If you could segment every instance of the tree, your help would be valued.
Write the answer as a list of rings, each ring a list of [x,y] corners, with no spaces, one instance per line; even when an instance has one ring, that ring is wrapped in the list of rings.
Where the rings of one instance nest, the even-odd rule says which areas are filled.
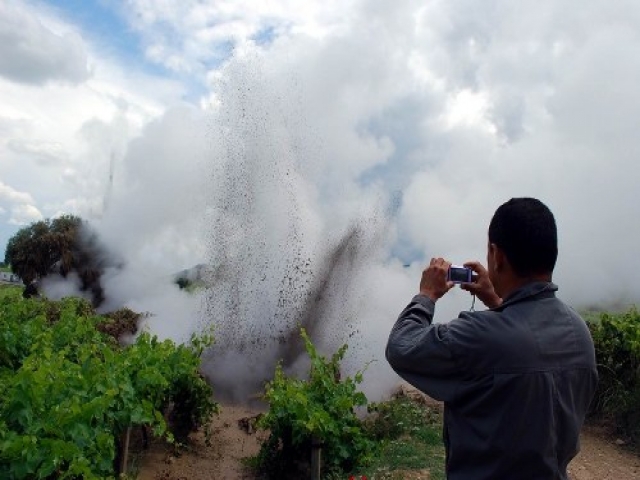
[[[81,280],[81,291],[91,291],[94,305],[99,305],[104,299],[100,278],[106,266],[112,263],[109,256],[98,240],[97,234],[91,230],[87,223],[77,216],[64,215],[52,220],[48,219],[42,220],[23,228],[10,238],[5,251],[5,263],[10,264],[13,272],[20,276],[26,286],[53,273],[57,273],[64,277],[74,270]]]

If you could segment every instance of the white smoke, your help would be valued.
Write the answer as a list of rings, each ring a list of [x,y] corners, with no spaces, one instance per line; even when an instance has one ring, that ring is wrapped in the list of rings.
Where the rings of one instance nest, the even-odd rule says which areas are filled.
[[[202,330],[201,296],[179,290],[175,283],[175,274],[202,261],[205,250],[203,223],[206,209],[205,191],[206,177],[202,175],[209,152],[207,137],[207,118],[200,110],[184,106],[170,109],[159,119],[146,127],[139,138],[132,140],[122,158],[115,159],[109,184],[104,187],[108,197],[102,217],[91,223],[106,246],[105,253],[118,259],[117,265],[106,270],[101,280],[105,293],[105,301],[100,307],[100,311],[108,311],[125,306],[137,311],[151,314],[143,326],[163,338],[170,338],[179,342],[187,341],[192,333]]]
[[[124,304],[156,314],[147,324],[152,331],[179,340],[211,321],[217,328],[219,341],[208,361],[209,374],[231,390],[233,384],[250,384],[270,374],[281,349],[271,340],[294,330],[297,320],[313,318],[309,300],[319,289],[326,294],[314,320],[324,326],[315,337],[327,351],[347,340],[352,345],[349,364],[356,368],[375,358],[365,376],[367,393],[377,396],[397,380],[383,359],[383,346],[395,317],[417,291],[421,269],[431,256],[442,256],[456,263],[485,258],[487,225],[496,207],[513,196],[535,196],[547,203],[557,217],[561,251],[555,277],[562,298],[577,307],[639,301],[634,278],[640,266],[635,250],[639,243],[636,146],[640,69],[639,6],[626,0],[613,7],[602,2],[518,2],[416,2],[366,2],[349,4],[349,15],[340,16],[341,26],[314,37],[294,28],[279,31],[269,44],[239,41],[232,57],[209,72],[209,100],[204,108],[175,107],[145,129],[116,161],[107,210],[96,225],[107,244],[125,258],[125,269],[109,272],[104,283],[112,306]],[[213,288],[199,296],[188,296],[171,285],[171,274],[204,260],[211,264]],[[438,303],[436,321],[446,321],[471,305],[469,295],[456,289]],[[346,241],[339,263],[330,261]]]

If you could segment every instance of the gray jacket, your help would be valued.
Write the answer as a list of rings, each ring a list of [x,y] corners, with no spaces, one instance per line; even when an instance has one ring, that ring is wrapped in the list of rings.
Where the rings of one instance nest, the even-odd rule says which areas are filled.
[[[597,374],[593,342],[585,323],[578,314],[555,296],[556,286],[552,283],[536,282],[527,285],[510,295],[500,307],[482,312],[463,312],[449,323],[432,325],[435,305],[428,297],[417,295],[400,315],[391,332],[386,349],[386,357],[393,369],[408,382],[434,398],[445,402],[444,432],[447,478],[451,480],[567,479],[566,467],[579,450],[579,433],[597,383]]]

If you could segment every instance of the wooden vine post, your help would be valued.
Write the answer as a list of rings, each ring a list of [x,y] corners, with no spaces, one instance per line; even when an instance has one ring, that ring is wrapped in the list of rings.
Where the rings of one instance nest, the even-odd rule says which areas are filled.
[[[122,452],[120,469],[119,474],[127,474],[128,463],[129,447],[130,441],[131,427],[127,427],[126,431],[124,434],[124,438]]]
[[[312,439],[311,462],[311,480],[321,480],[321,454],[323,442],[319,438],[314,436]]]

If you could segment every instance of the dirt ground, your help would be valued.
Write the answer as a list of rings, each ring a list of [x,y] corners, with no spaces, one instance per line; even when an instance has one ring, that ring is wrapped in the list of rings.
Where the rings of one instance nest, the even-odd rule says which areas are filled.
[[[264,432],[257,433],[249,427],[248,432],[246,419],[255,416],[258,412],[243,407],[231,406],[223,406],[221,413],[215,420],[212,428],[213,440],[211,447],[205,445],[204,435],[200,432],[193,437],[192,445],[178,455],[161,443],[153,443],[147,452],[137,458],[133,470],[139,480],[257,480],[243,465],[242,459],[254,455],[258,452],[260,443],[264,438]],[[581,440],[582,447],[580,453],[568,467],[571,480],[631,480],[640,479],[640,458],[616,443],[615,437],[610,437],[601,429],[594,427],[586,427],[582,433]],[[407,480],[427,480],[429,476],[428,471],[405,472],[401,477]]]
[[[148,451],[138,458],[138,465],[134,465],[133,471],[138,473],[137,480],[252,480],[256,478],[243,466],[242,459],[256,455],[265,436],[264,432],[255,432],[251,427],[251,423],[248,419],[255,416],[258,412],[240,406],[223,405],[220,414],[214,420],[211,428],[212,436],[211,446],[206,445],[204,433],[199,432],[191,438],[191,444],[178,454],[165,444],[158,442],[151,445]]]
[[[640,479],[640,457],[627,450],[622,446],[616,444],[616,438],[609,435],[600,428],[592,427],[585,427],[581,435],[581,451],[569,466],[569,473],[572,480],[630,480]]]

